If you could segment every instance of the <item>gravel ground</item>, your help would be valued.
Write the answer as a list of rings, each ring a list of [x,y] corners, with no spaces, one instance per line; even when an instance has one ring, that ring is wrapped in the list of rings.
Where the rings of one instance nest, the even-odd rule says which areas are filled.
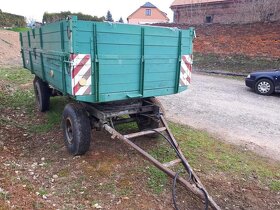
[[[192,127],[207,131],[219,138],[255,151],[265,156],[275,159],[280,160],[280,113],[279,109],[280,95],[275,95],[267,97],[258,95],[245,86],[244,82],[237,80],[198,74],[194,74],[191,87],[188,90],[176,95],[160,97],[162,103],[166,110],[167,116],[169,120],[188,125]]]

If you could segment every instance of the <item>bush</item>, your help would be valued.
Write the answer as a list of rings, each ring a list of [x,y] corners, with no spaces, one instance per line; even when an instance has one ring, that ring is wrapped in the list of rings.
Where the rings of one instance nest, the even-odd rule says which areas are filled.
[[[26,26],[26,22],[24,17],[22,16],[12,14],[8,13],[7,13],[0,11],[0,27],[24,27]]]
[[[62,20],[66,18],[70,15],[74,15],[78,17],[79,20],[94,21],[100,21],[98,22],[104,21],[105,18],[104,17],[100,17],[88,15],[80,13],[72,13],[69,11],[64,11],[66,12],[54,13],[48,13],[46,12],[44,13],[42,22],[45,23],[50,23]]]

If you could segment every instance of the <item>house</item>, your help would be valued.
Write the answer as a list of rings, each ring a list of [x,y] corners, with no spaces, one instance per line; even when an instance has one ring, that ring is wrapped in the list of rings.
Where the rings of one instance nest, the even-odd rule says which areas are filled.
[[[261,1],[257,0],[175,0],[170,7],[174,13],[174,22],[181,24],[183,23],[190,24],[221,23],[223,24],[236,23],[242,23],[259,22],[280,20],[279,10],[280,8],[280,1],[270,0]]]
[[[165,23],[169,22],[169,17],[168,19],[167,14],[158,9],[158,8],[151,3],[149,1],[139,8],[129,16],[128,17],[127,19],[128,23],[133,24],[137,24],[156,23]]]

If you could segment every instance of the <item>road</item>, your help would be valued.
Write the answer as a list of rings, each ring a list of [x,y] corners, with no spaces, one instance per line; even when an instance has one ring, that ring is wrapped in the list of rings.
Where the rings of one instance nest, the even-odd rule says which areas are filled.
[[[256,94],[246,87],[243,81],[239,80],[225,78],[198,74],[193,74],[192,84],[188,90],[176,95],[160,97],[162,103],[166,110],[167,118],[172,121],[181,123],[199,129],[205,130],[210,133],[223,140],[239,145],[241,145],[248,149],[253,150],[262,155],[275,159],[280,160],[280,95],[267,96],[261,96]]]

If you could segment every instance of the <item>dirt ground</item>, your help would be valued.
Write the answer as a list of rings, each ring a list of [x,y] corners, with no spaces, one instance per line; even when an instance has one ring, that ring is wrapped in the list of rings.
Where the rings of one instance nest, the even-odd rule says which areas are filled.
[[[151,165],[138,156],[136,152],[102,132],[92,132],[92,144],[90,150],[84,157],[73,157],[68,154],[64,146],[62,132],[59,124],[54,125],[49,132],[44,133],[31,131],[27,128],[32,125],[44,124],[47,115],[36,112],[34,103],[30,106],[8,107],[2,103],[0,118],[0,203],[1,209],[96,209],[100,208],[105,209],[173,209],[171,198],[171,180],[168,181],[167,185],[161,193],[156,193],[147,186],[147,181],[151,179],[148,170]],[[266,186],[259,182],[257,177],[251,176],[242,180],[225,172],[203,171],[198,164],[195,169],[210,193],[223,209],[280,209],[280,194],[272,191]],[[203,209],[203,204],[185,190],[177,188],[180,209]],[[158,139],[140,138],[135,142],[148,151],[158,144]],[[30,82],[23,87],[30,87]],[[9,94],[4,89],[1,93]],[[7,87],[8,83],[1,81]]]
[[[20,66],[21,64],[20,45],[19,36],[20,35],[16,32],[5,30],[1,30],[0,28],[0,66]]]
[[[153,182],[153,176],[156,175],[162,178],[157,172],[152,176],[149,172],[152,166],[140,157],[136,152],[102,132],[93,132],[90,151],[86,155],[79,157],[73,157],[66,151],[59,122],[52,124],[49,131],[41,132],[38,127],[43,127],[55,118],[55,115],[42,114],[36,111],[32,90],[32,79],[21,84],[16,84],[2,78],[0,82],[0,210],[13,209],[125,209],[142,209],[147,210],[156,209],[173,209],[171,197],[172,180],[168,179],[167,184],[163,186],[157,182]],[[268,185],[264,185],[258,177],[252,173],[248,176],[241,178],[235,174],[225,170],[218,170],[213,159],[208,165],[213,164],[213,170],[204,169],[204,165],[194,165],[195,170],[213,197],[223,209],[274,209],[280,209],[280,192],[271,190]],[[8,43],[16,43],[17,33],[0,31],[0,38],[5,37],[4,42],[0,41],[1,57],[1,68],[12,65],[16,66],[20,63],[18,47],[10,48]],[[177,190],[180,209],[203,209],[204,205],[200,201],[185,190],[180,187]],[[156,147],[162,140],[158,139],[140,138],[135,142],[147,151]],[[163,191],[157,192],[148,184],[154,183],[154,188],[163,187]],[[57,106],[57,101],[52,98],[51,107]],[[7,102],[7,97],[19,99]],[[10,63],[11,59],[16,59],[17,61]],[[6,51],[2,51],[4,44]]]

